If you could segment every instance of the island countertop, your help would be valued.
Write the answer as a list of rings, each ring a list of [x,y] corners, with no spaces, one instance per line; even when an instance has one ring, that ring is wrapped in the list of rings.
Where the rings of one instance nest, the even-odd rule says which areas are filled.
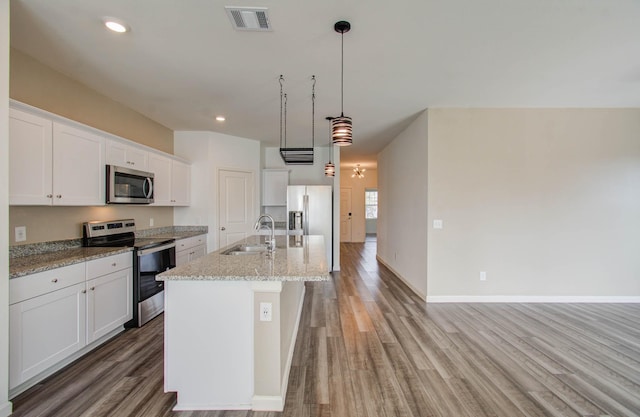
[[[161,281],[180,280],[241,281],[326,281],[330,279],[328,266],[326,258],[324,237],[315,235],[305,236],[276,236],[276,251],[272,254],[263,253],[246,255],[223,255],[222,252],[239,244],[253,245],[265,243],[265,235],[254,235],[202,257],[192,262],[172,269],[157,275],[156,279]]]

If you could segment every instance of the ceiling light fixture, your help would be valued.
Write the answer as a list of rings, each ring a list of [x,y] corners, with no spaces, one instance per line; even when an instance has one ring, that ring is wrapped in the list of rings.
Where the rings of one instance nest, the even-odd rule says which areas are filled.
[[[223,122],[227,119],[224,116],[220,115],[215,117],[216,121],[221,122]]]
[[[350,176],[353,178],[364,178],[364,172],[367,170],[363,168],[361,169],[359,164],[357,164],[356,167],[353,168],[354,173]]]
[[[128,31],[129,29],[128,25],[122,21],[122,20],[110,17],[105,17],[103,20],[105,26],[109,29],[114,32],[120,33],[124,33]]]
[[[348,146],[352,144],[352,120],[350,117],[344,116],[343,108],[344,96],[344,33],[349,32],[351,26],[349,22],[345,21],[338,21],[334,26],[335,31],[341,34],[341,105],[341,116],[333,118],[331,122],[332,126],[332,139],[334,145],[341,146]]]
[[[333,154],[333,144],[331,139],[331,135],[330,133],[329,148],[330,151],[329,156],[329,162],[325,165],[324,172],[326,177],[335,177],[335,165],[331,162]],[[333,119],[333,117],[326,117],[326,118],[330,123]]]

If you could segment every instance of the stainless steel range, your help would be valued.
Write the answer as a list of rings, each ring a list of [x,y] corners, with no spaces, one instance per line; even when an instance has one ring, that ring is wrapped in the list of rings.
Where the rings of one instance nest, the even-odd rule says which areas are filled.
[[[156,275],[176,266],[175,240],[171,238],[135,238],[135,220],[131,219],[124,220],[102,221],[91,221],[83,224],[83,246],[92,247],[134,247],[133,294],[133,319],[125,326],[138,328],[164,311],[164,282],[155,280]]]

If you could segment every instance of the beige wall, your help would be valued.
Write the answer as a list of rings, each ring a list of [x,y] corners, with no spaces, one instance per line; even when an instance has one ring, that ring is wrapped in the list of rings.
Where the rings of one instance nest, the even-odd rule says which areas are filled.
[[[428,296],[640,296],[640,153],[640,109],[429,109],[428,142],[428,220],[443,219],[443,230],[428,230]],[[487,271],[487,281],[479,281],[479,271]]]
[[[154,227],[173,226],[173,208],[167,207],[134,206],[122,205],[110,205],[95,207],[52,207],[30,206],[10,206],[10,241],[11,245],[32,243],[56,240],[74,239],[82,236],[82,223],[86,221],[101,220],[109,220],[129,218],[135,219],[137,230],[150,229],[150,219],[153,218]],[[27,226],[27,242],[16,243],[13,231],[16,226]]]
[[[173,154],[173,131],[129,108],[48,67],[18,50],[11,48],[10,84],[10,94],[11,98],[56,114],[168,153]]]
[[[9,356],[8,352],[9,338],[9,306],[8,249],[8,151],[8,116],[9,82],[9,0],[0,0],[0,417],[8,416],[12,409],[11,404],[8,400],[8,372]]]
[[[378,173],[376,169],[367,169],[364,178],[352,178],[351,176],[353,173],[352,168],[341,169],[340,182],[340,188],[350,188],[352,199],[351,203],[352,211],[352,216],[351,225],[352,231],[351,242],[364,242],[366,235],[365,202],[365,189],[377,188],[377,179]]]
[[[411,286],[415,292],[424,297],[427,293],[427,137],[428,115],[425,111],[404,131],[393,140],[378,156],[378,191],[379,195],[377,247],[379,259],[389,266]]]
[[[116,102],[48,67],[15,49],[11,49],[10,80],[10,96],[14,99],[122,137],[168,153],[173,153],[173,131]],[[154,218],[154,227],[173,225],[173,207],[127,206],[87,207],[46,207],[12,206],[9,210],[9,229],[10,243],[15,245],[13,229],[17,226],[27,226],[27,240],[21,244],[80,237],[80,224],[85,221],[135,217],[139,229],[149,228],[149,218]]]
[[[429,109],[380,153],[378,162],[380,206],[377,255],[419,291],[424,288],[428,301],[454,301],[637,300],[640,295],[640,258],[637,254],[640,242],[640,109]],[[434,219],[443,220],[443,229],[432,229]],[[487,273],[487,281],[480,281],[480,270]],[[404,256],[414,246],[420,250]],[[426,157],[429,163],[416,164]],[[403,223],[414,225],[407,231]],[[422,220],[428,213],[428,223]]]

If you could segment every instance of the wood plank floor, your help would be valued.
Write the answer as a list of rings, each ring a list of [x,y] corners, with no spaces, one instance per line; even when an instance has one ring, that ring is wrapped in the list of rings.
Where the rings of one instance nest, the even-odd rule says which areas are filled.
[[[284,413],[240,411],[171,412],[176,395],[162,393],[162,315],[141,329],[130,330],[27,392],[14,399],[14,416],[72,416],[291,417],[494,416],[640,416],[640,305],[626,304],[444,304],[426,305],[375,259],[376,240],[369,240],[363,244],[342,244],[342,271],[329,283],[308,283],[303,314],[293,360]]]

